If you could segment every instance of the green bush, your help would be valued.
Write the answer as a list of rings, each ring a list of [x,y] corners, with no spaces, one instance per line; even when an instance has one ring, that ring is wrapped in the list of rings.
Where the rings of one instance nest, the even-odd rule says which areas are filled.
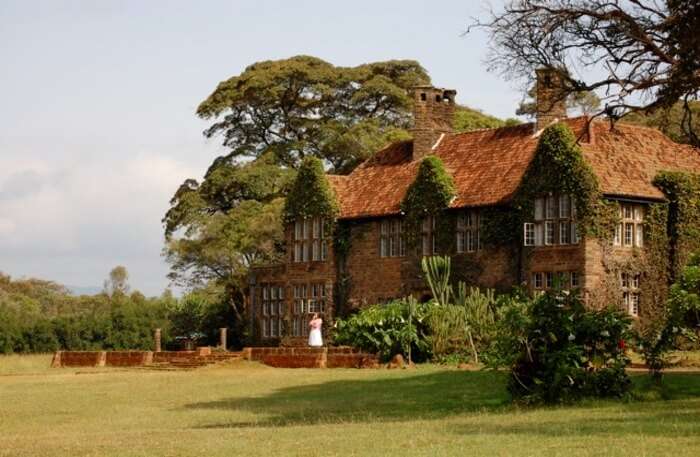
[[[376,305],[363,309],[346,319],[337,321],[337,326],[334,343],[339,344],[344,344],[359,348],[366,351],[379,354],[381,358],[385,360],[396,354],[401,353],[407,356],[410,350],[412,361],[424,361],[429,359],[431,355],[426,317],[434,303],[418,304],[411,300],[397,300],[384,305]]]
[[[507,388],[515,400],[524,403],[554,403],[574,401],[584,397],[619,397],[625,395],[631,386],[625,370],[629,360],[625,354],[625,343],[629,338],[630,318],[620,311],[609,309],[598,311],[586,310],[578,297],[561,291],[548,292],[531,302],[514,300],[501,310],[496,339],[486,359],[491,367],[509,367],[511,372]]]

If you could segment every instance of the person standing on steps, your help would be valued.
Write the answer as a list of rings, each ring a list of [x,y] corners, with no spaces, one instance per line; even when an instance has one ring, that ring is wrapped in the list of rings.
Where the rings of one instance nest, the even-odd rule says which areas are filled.
[[[319,317],[318,313],[314,313],[309,323],[310,330],[308,344],[312,347],[319,347],[323,346],[321,330],[323,320]]]

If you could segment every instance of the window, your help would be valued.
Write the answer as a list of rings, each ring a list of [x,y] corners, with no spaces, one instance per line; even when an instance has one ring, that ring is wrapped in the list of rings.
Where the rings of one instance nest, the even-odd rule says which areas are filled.
[[[549,196],[547,197],[546,198],[546,219],[556,219],[557,217],[557,198],[553,196]]]
[[[328,242],[325,230],[325,224],[322,218],[316,218],[297,220],[294,225],[294,229],[293,233],[294,237],[293,242],[294,246],[293,253],[293,262],[325,261],[327,259],[328,247]]]
[[[436,244],[435,232],[436,224],[436,218],[429,216],[424,219],[422,223],[422,256],[428,256],[433,255],[437,253]]]
[[[284,298],[284,287],[277,285],[266,284],[261,286],[262,290],[262,299],[261,303],[262,311],[262,317],[261,322],[263,333],[263,337],[271,337],[273,338],[282,336],[283,323],[283,318],[286,313]]]
[[[525,246],[535,246],[536,244],[535,230],[536,224],[532,223],[524,223],[524,242]]]
[[[556,287],[566,290],[576,289],[580,287],[580,277],[578,272],[574,271],[560,271],[556,272],[551,271],[547,272],[532,272],[532,288],[536,291],[542,291]]]
[[[467,210],[467,211],[459,215],[457,221],[457,234],[456,241],[458,253],[470,252],[474,252],[480,248],[480,220],[478,212],[475,210]]]
[[[635,317],[639,315],[640,291],[639,292],[640,282],[640,274],[636,274],[621,272],[620,275],[620,283],[622,291],[623,301],[623,305],[626,311],[631,315]]]
[[[570,285],[572,289],[578,288],[580,285],[578,272],[571,272],[570,275]]]
[[[555,244],[555,222],[549,220],[545,222],[545,242],[544,240],[545,245],[551,245]]]
[[[380,257],[402,257],[406,255],[406,246],[405,237],[403,229],[403,222],[399,219],[391,219],[381,221],[380,226]]]
[[[315,313],[324,313],[326,304],[326,289],[325,284],[317,283],[315,284],[298,284],[293,287],[294,295],[292,310],[291,327],[292,336],[298,337],[306,335],[306,326],[308,322],[308,314]]]
[[[559,238],[560,244],[571,244],[571,222],[567,221],[563,221],[559,223]]]
[[[542,289],[543,287],[543,273],[539,272],[535,273],[533,273],[533,287],[536,289]]]
[[[621,203],[620,210],[621,222],[615,227],[615,231],[613,239],[613,245],[617,246],[632,247],[643,247],[644,235],[644,206],[639,204]]]
[[[570,195],[550,195],[550,196],[534,199],[534,222],[526,222],[524,228],[524,245],[529,246],[578,244],[579,240],[578,227],[576,223],[576,212],[574,202]]]
[[[570,216],[570,199],[568,195],[561,195],[559,198],[559,217],[562,218],[569,218]]]

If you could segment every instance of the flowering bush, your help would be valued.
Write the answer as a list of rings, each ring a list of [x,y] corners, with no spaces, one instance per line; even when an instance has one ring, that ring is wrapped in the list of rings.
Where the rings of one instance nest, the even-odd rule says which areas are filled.
[[[629,336],[630,319],[622,313],[611,309],[599,311],[587,311],[578,297],[561,291],[547,292],[534,301],[527,303],[515,300],[501,310],[496,340],[485,360],[492,367],[508,367],[512,370],[507,388],[516,400],[526,403],[552,403],[573,401],[588,396],[598,397],[623,396],[629,389],[631,383],[624,369],[629,362],[624,350],[625,341]]]

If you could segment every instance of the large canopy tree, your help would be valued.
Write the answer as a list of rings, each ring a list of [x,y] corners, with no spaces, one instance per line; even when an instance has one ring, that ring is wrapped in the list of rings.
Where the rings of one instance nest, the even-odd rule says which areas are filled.
[[[337,67],[318,58],[307,56],[297,56],[288,59],[258,62],[248,67],[240,74],[220,83],[211,95],[201,103],[197,110],[198,116],[215,122],[204,132],[207,137],[223,136],[223,145],[231,149],[230,158],[256,157],[271,152],[279,164],[296,169],[305,156],[314,156],[323,160],[337,172],[347,172],[388,140],[406,133],[400,130],[409,126],[412,100],[408,89],[416,85],[430,83],[426,72],[417,62],[409,60],[372,63],[353,67]]]
[[[164,254],[171,267],[169,277],[176,284],[189,288],[196,288],[211,283],[221,289],[239,322],[242,316],[247,273],[250,266],[274,260],[280,255],[282,234],[281,215],[284,194],[294,173],[278,166],[269,154],[255,160],[243,163],[233,163],[224,160],[216,161],[208,171],[202,183],[189,179],[182,184],[171,200],[171,207],[164,218],[166,241]]]
[[[484,21],[478,20],[472,25],[486,28],[491,35],[493,45],[489,58],[491,68],[503,72],[507,77],[531,79],[536,68],[545,67],[557,70],[564,81],[568,92],[597,91],[606,107],[598,114],[605,114],[614,120],[631,112],[650,113],[658,109],[669,108],[681,100],[683,107],[682,128],[692,144],[700,145],[693,118],[692,101],[698,99],[700,87],[700,4],[695,0],[509,0],[502,9],[492,10],[489,18]]]
[[[334,172],[347,173],[385,143],[408,135],[405,129],[410,123],[412,98],[409,89],[414,85],[430,83],[426,71],[415,61],[394,61],[373,63],[351,68],[336,67],[315,57],[298,56],[283,60],[259,62],[248,67],[242,73],[223,82],[198,106],[197,115],[214,123],[204,132],[207,137],[220,136],[230,152],[214,161],[201,182],[194,179],[186,179],[170,201],[170,208],[163,219],[166,239],[164,254],[171,267],[170,278],[174,283],[190,288],[213,284],[222,289],[240,323],[243,314],[247,273],[251,266],[276,260],[282,252],[282,211],[284,199],[298,168],[305,157],[318,157]]]

